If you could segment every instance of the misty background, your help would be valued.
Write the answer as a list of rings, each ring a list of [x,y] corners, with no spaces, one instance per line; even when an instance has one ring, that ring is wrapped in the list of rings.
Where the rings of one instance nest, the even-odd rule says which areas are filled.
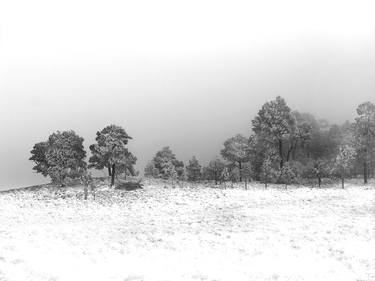
[[[341,123],[354,118],[357,105],[365,101],[375,101],[375,6],[371,1],[148,1],[30,1],[11,0],[0,3],[0,188],[20,187],[49,181],[32,171],[33,162],[29,161],[30,151],[35,143],[46,140],[53,131],[72,129],[85,139],[86,151],[94,139],[97,131],[110,124],[121,125],[133,139],[129,144],[130,151],[138,158],[136,169],[143,173],[144,166],[162,146],[170,146],[177,158],[185,162],[194,155],[204,164],[217,155],[226,139],[238,133],[248,136],[251,130],[250,122],[264,102],[281,95],[292,109],[313,113],[318,118],[324,118],[333,123]]]

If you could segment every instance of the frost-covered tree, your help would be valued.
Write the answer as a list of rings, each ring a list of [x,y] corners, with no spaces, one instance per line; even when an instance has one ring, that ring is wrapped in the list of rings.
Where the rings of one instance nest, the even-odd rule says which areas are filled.
[[[348,145],[344,145],[339,148],[339,152],[336,158],[333,166],[333,170],[332,172],[339,175],[341,179],[342,183],[342,188],[344,188],[344,180],[349,171],[353,164],[354,158],[355,160],[356,153],[354,148]]]
[[[140,173],[138,171],[136,172],[134,167],[136,163],[137,159],[130,151],[125,151],[123,157],[118,163],[116,167],[116,175],[118,175],[122,174],[126,180],[127,175],[128,176],[136,176]]]
[[[301,113],[297,111],[293,111],[292,116],[295,121],[295,126],[293,126],[288,138],[285,142],[286,152],[286,161],[292,161],[290,160],[298,161],[298,154],[299,150],[306,148],[311,140],[312,136],[314,130],[317,130],[318,126],[317,122],[314,117],[310,114],[306,113]]]
[[[224,182],[224,187],[226,188],[227,181],[228,182],[231,178],[231,177],[228,167],[224,167],[221,173],[221,178]]]
[[[91,145],[90,148],[92,155],[89,160],[89,168],[102,169],[107,168],[109,175],[111,178],[111,186],[113,186],[116,174],[122,173],[126,171],[133,173],[134,171],[133,166],[136,162],[136,158],[128,150],[126,146],[131,138],[122,127],[114,125],[110,125],[97,132],[96,137],[96,143]]]
[[[84,189],[84,200],[87,200],[88,198],[88,194],[89,188],[95,200],[95,185],[94,180],[91,173],[90,173],[86,171],[86,172],[82,174],[80,180],[82,185]]]
[[[287,188],[287,185],[291,184],[295,178],[296,176],[292,168],[289,163],[290,162],[286,162],[283,166],[280,171],[279,180],[282,183],[284,183],[286,188]]]
[[[175,182],[178,178],[178,174],[175,166],[170,160],[166,159],[162,164],[162,173],[165,177],[163,178],[168,179],[172,180],[171,181],[172,187],[174,187]]]
[[[49,165],[46,157],[46,153],[48,149],[48,142],[40,142],[35,144],[31,152],[32,156],[28,159],[35,162],[33,163],[37,164],[32,168],[38,173],[41,173],[44,177],[48,176],[48,171]]]
[[[249,143],[248,138],[245,137],[240,134],[237,134],[237,135],[231,138],[230,138],[224,142],[224,149],[221,150],[221,154],[223,158],[230,162],[234,163],[239,166],[238,167],[239,173],[239,179],[241,183],[242,181],[242,169],[243,163],[247,162],[249,159]]]
[[[262,170],[262,166],[266,153],[269,152],[269,148],[266,144],[266,143],[261,136],[253,135],[251,135],[249,139],[248,145],[249,147],[249,163],[251,167],[252,175],[252,176],[255,180],[262,181],[261,176]]]
[[[170,178],[169,177],[166,173],[164,168],[165,162],[171,162],[175,169],[178,177],[182,176],[184,172],[184,163],[181,161],[177,160],[175,155],[169,147],[165,147],[161,150],[157,152],[152,160],[154,167],[158,172],[156,173],[158,177],[166,179]]]
[[[273,166],[273,161],[271,155],[269,155],[267,154],[264,158],[261,167],[260,179],[262,180],[265,185],[265,189],[266,188],[268,187],[268,183],[272,181],[276,172]]]
[[[291,112],[291,110],[286,103],[284,99],[279,96],[275,100],[265,103],[259,111],[256,117],[252,121],[252,127],[255,134],[262,137],[262,139],[273,145],[277,148],[279,154],[280,164],[281,169],[284,163],[284,162],[288,161],[287,157],[289,156],[285,152],[285,146],[288,141],[295,130],[295,119]]]
[[[31,152],[32,155],[30,159],[36,163],[36,165],[33,169],[45,176],[49,176],[55,183],[65,184],[67,179],[75,179],[80,178],[82,174],[86,171],[86,163],[84,159],[86,155],[83,144],[84,139],[80,137],[73,131],[62,131],[64,132],[56,131],[58,132],[51,134],[46,142],[41,142],[36,144]]]
[[[208,166],[203,169],[203,175],[204,179],[209,180],[214,180],[216,185],[219,184],[217,183],[223,179],[221,178],[222,172],[225,167],[225,163],[218,158],[215,159],[210,161],[208,165]]]
[[[190,161],[189,159],[189,163],[186,167],[186,172],[187,180],[192,181],[197,181],[201,179],[201,166],[195,156],[193,156],[193,157]]]
[[[355,142],[355,146],[359,160],[363,163],[363,170],[364,184],[368,184],[368,169],[369,163],[371,158],[374,158],[375,146],[375,105],[370,102],[366,102],[358,105],[357,112],[358,116],[355,120],[354,130]]]

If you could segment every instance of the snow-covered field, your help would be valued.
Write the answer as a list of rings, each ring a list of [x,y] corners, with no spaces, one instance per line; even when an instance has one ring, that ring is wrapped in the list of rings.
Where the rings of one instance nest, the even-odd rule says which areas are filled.
[[[52,188],[45,187],[36,191],[20,191],[0,193],[0,280],[89,280],[128,280],[231,280],[321,280],[334,281],[356,280],[375,281],[375,191],[374,187],[349,186],[344,190],[339,188],[321,189],[302,188],[285,190],[275,187],[265,190],[260,186],[251,186],[248,191],[240,188],[226,190],[203,187],[166,188],[148,184],[143,190],[127,191],[112,190],[104,186],[97,191],[95,201],[90,196],[86,203],[82,198],[82,188],[72,188],[57,192]]]

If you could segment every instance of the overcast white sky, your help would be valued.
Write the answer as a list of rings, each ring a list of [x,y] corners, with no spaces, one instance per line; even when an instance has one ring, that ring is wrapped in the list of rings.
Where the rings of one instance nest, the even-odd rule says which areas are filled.
[[[0,187],[30,185],[45,181],[41,176],[32,173],[28,154],[34,143],[45,140],[52,131],[72,129],[85,138],[87,147],[93,141],[96,131],[111,123],[123,126],[134,139],[129,146],[138,158],[140,171],[156,151],[168,144],[183,161],[195,155],[204,163],[219,153],[223,140],[237,133],[249,135],[251,120],[262,104],[278,95],[282,95],[293,109],[310,112],[336,123],[353,118],[357,104],[369,100],[375,102],[375,2],[355,0],[281,1],[277,0],[247,1],[179,1],[175,0],[167,1],[138,0],[134,1],[91,1],[75,0],[55,1],[1,0],[0,5]]]

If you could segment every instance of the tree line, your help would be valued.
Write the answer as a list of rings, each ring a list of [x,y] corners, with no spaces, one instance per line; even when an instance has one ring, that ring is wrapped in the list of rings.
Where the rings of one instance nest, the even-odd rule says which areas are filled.
[[[375,164],[375,106],[370,102],[361,103],[357,108],[357,116],[352,122],[346,121],[343,125],[330,124],[327,120],[315,118],[312,114],[291,110],[284,99],[279,96],[274,100],[264,103],[250,125],[251,132],[249,138],[239,134],[226,140],[220,153],[222,157],[217,157],[209,162],[207,166],[202,167],[194,156],[184,168],[183,162],[177,160],[169,147],[162,148],[147,165],[145,169],[145,176],[167,179],[195,181],[210,180],[216,183],[228,181],[239,182],[255,180],[263,182],[267,188],[268,183],[282,183],[287,185],[293,183],[310,183],[314,180],[320,187],[323,179],[341,179],[342,187],[344,187],[344,178],[363,176],[364,184],[368,184],[368,178],[374,176]]]
[[[248,182],[253,180],[263,182],[267,188],[268,183],[282,183],[287,185],[293,183],[302,183],[314,181],[320,186],[325,179],[340,179],[343,187],[345,178],[362,176],[366,185],[368,178],[374,176],[375,166],[375,105],[370,102],[361,103],[357,108],[357,117],[351,122],[347,121],[341,125],[331,124],[325,120],[315,118],[312,114],[291,110],[284,99],[279,96],[274,100],[264,103],[250,124],[250,133],[248,137],[239,134],[229,138],[224,142],[220,155],[203,167],[195,156],[191,158],[186,165],[178,159],[169,147],[162,148],[145,167],[144,176],[171,180],[173,185],[176,181],[213,181],[217,184],[223,182]],[[33,170],[51,179],[55,183],[65,184],[73,180],[90,178],[89,169],[106,170],[113,186],[116,178],[120,174],[125,177],[129,175],[134,176],[138,174],[134,169],[137,159],[127,148],[128,141],[132,139],[121,126],[110,125],[97,132],[95,142],[89,146],[91,154],[88,163],[85,162],[86,154],[83,144],[84,140],[73,131],[55,132],[45,141],[35,144],[32,150],[30,159],[35,163]]]

